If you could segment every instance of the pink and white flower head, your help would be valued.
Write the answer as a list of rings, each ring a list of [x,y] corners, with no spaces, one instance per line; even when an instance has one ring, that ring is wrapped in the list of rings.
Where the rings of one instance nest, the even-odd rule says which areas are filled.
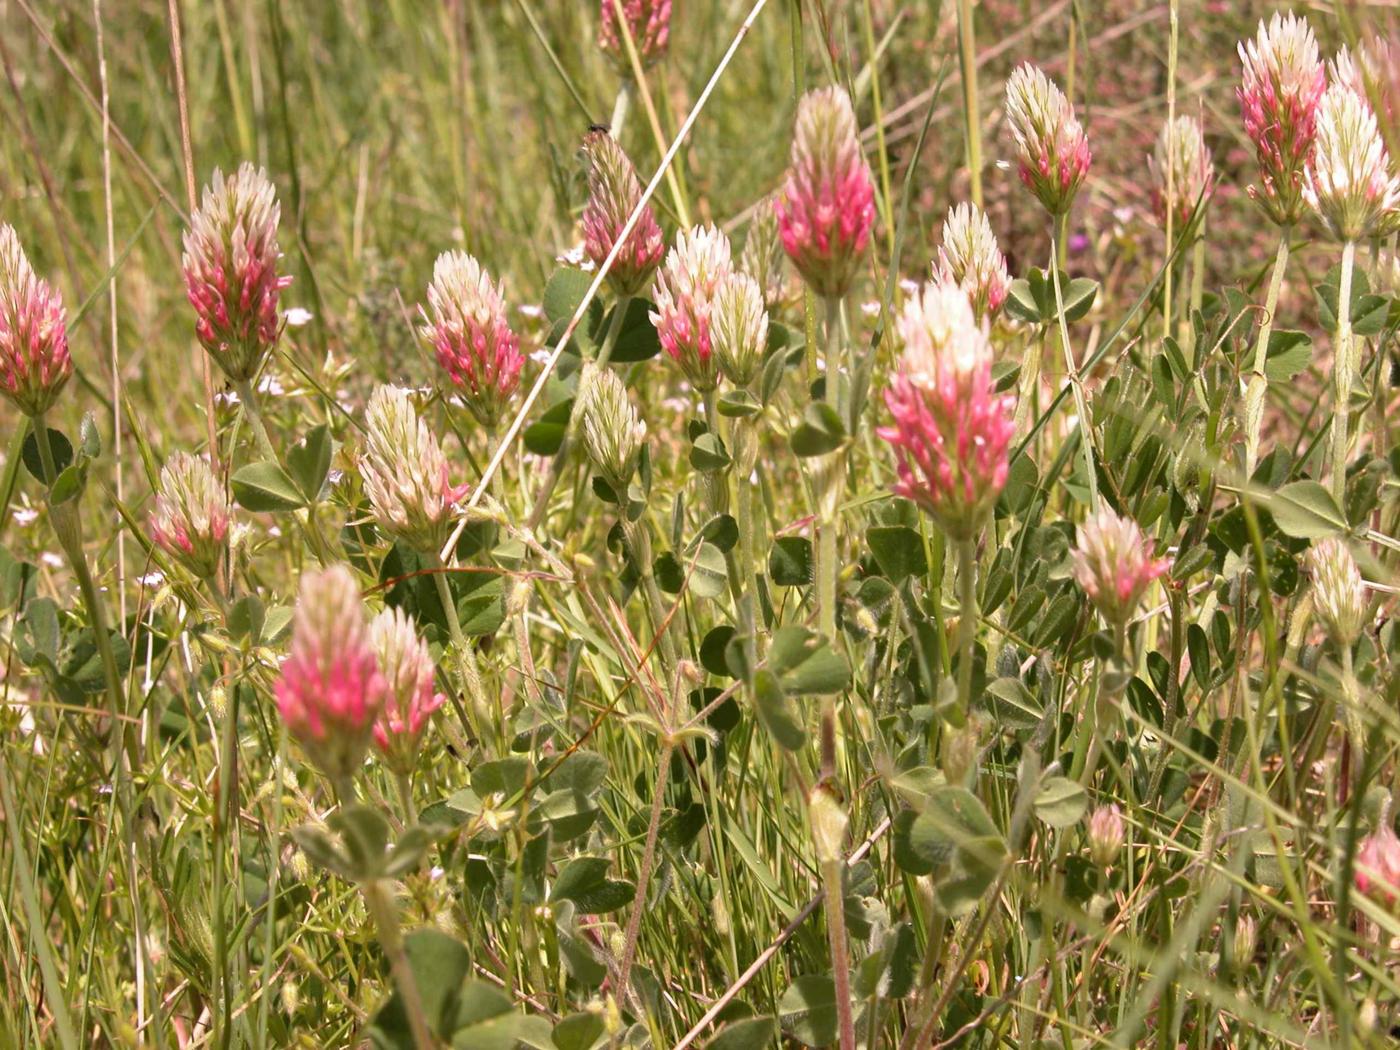
[[[420,333],[434,348],[438,362],[446,372],[470,411],[483,426],[493,427],[503,415],[517,389],[524,360],[516,333],[510,328],[501,286],[494,282],[475,258],[461,251],[442,253],[435,262],[433,277],[427,293],[428,307],[421,310],[424,322]]]
[[[1316,143],[1311,164],[1305,176],[1304,196],[1334,237],[1344,242],[1386,235],[1400,225],[1400,180],[1390,171],[1390,160],[1368,101],[1347,86],[1336,83],[1325,92],[1318,113]]]
[[[50,409],[72,374],[72,364],[68,349],[65,312],[60,295],[35,274],[12,227],[0,224],[0,391],[27,417],[37,416]]]
[[[714,389],[718,381],[718,372],[713,357],[712,332],[712,313],[719,288],[733,271],[731,247],[727,237],[713,226],[708,225],[681,232],[656,277],[653,296],[657,309],[649,314],[664,350],[680,367],[694,388],[703,393]]]
[[[1331,76],[1333,83],[1344,84],[1368,101],[1382,126],[1392,134],[1400,133],[1400,39],[1374,34],[1360,41],[1354,50],[1343,45],[1331,64]]]
[[[1373,899],[1392,910],[1400,899],[1400,841],[1387,822],[1364,839],[1355,857],[1354,870],[1355,885],[1360,893]]]
[[[448,463],[435,436],[415,410],[406,391],[392,386],[379,386],[371,396],[366,415],[366,440],[360,463],[365,488],[380,527],[418,552],[437,551],[446,540],[450,528],[454,504],[467,493],[469,485],[451,486]]]
[[[1261,20],[1254,40],[1240,43],[1237,49],[1243,65],[1243,82],[1237,90],[1247,135],[1254,144],[1262,181],[1259,187],[1250,186],[1249,192],[1276,225],[1293,225],[1302,216],[1304,175],[1312,155],[1318,110],[1326,87],[1326,76],[1312,29],[1306,19],[1275,13],[1267,23]]]
[[[200,579],[209,579],[217,574],[226,551],[230,530],[231,508],[220,485],[204,459],[182,452],[175,452],[167,461],[161,472],[154,512],[150,520],[150,533],[155,543]]]
[[[1151,197],[1156,221],[1165,229],[1169,213],[1175,225],[1175,232],[1179,233],[1190,219],[1199,201],[1210,197],[1214,183],[1214,170],[1211,156],[1199,120],[1190,116],[1180,116],[1163,127],[1148,165],[1152,179]]]
[[[1041,69],[1027,62],[1015,68],[1006,85],[1006,115],[1017,147],[1020,178],[1053,217],[1067,213],[1091,165],[1092,156],[1085,133],[1075,114],[1074,108],[1061,90]]]
[[[1125,840],[1126,830],[1121,809],[1116,803],[1097,808],[1091,815],[1088,824],[1088,838],[1091,859],[1095,866],[1101,869],[1109,869],[1116,860]]]
[[[1006,261],[990,224],[984,212],[973,203],[963,203],[950,208],[945,222],[937,270],[962,287],[971,301],[974,311],[979,318],[994,318],[1004,302],[1008,293],[1010,282]]]
[[[671,17],[671,0],[607,0],[599,0],[600,16],[598,45],[622,71],[629,72],[631,67],[623,31],[623,27],[631,37],[639,59],[644,68],[663,58],[668,49]],[[624,22],[619,23],[617,12],[620,5]]]
[[[642,189],[631,161],[616,140],[607,131],[588,132],[583,149],[589,164],[589,197],[582,216],[585,251],[594,264],[601,267],[611,253],[630,217],[641,201]],[[608,272],[608,281],[618,296],[635,296],[645,287],[665,252],[663,237],[651,205],[643,206],[637,220]]]
[[[638,465],[646,441],[647,431],[646,424],[638,415],[621,381],[614,372],[589,364],[580,382],[583,390],[575,410],[580,414],[583,443],[587,455],[608,485],[620,496],[625,494]]]
[[[1312,580],[1312,590],[1315,614],[1334,643],[1348,649],[1359,639],[1364,625],[1367,603],[1365,586],[1359,569],[1347,545],[1339,538],[1329,537],[1312,546],[1307,553],[1305,563]]]
[[[276,235],[281,212],[273,185],[263,170],[245,162],[227,178],[217,169],[183,238],[182,266],[188,299],[197,314],[196,337],[220,368],[235,383],[253,379],[280,334],[278,302],[281,291],[293,278],[277,274],[281,256]]]
[[[745,389],[755,380],[762,365],[767,344],[769,321],[758,282],[746,273],[735,272],[728,275],[717,292],[712,320],[712,345],[719,372],[737,388]]]
[[[342,563],[302,575],[295,614],[289,655],[282,665],[274,693],[282,719],[310,759],[335,781],[351,778],[361,765],[376,721],[386,699],[387,685],[370,639],[363,602],[351,570]]]
[[[896,323],[904,347],[898,370],[884,396],[894,423],[876,432],[896,450],[898,479],[892,491],[924,508],[955,541],[973,539],[991,514],[1007,478],[1009,449],[1013,434],[1012,398],[996,395],[991,377],[992,351],[985,321],[978,322],[965,292],[948,279],[930,282],[908,300]]]
[[[387,700],[373,728],[374,741],[386,764],[392,772],[402,776],[409,776],[415,767],[422,739],[432,715],[445,701],[445,696],[434,691],[434,665],[427,646],[417,634],[413,620],[399,609],[385,608],[370,623],[370,642],[378,656],[380,670],[387,684]]]
[[[800,100],[796,117],[790,167],[774,205],[783,246],[804,280],[823,298],[840,298],[847,294],[869,240],[875,217],[874,186],[871,171],[861,151],[858,123],[849,97],[843,88],[835,86],[810,91]]]
[[[1150,585],[1169,570],[1170,561],[1152,557],[1151,546],[1134,520],[1120,516],[1106,506],[1089,517],[1079,530],[1078,542],[1071,555],[1073,577],[1106,621],[1115,626],[1125,627]]]

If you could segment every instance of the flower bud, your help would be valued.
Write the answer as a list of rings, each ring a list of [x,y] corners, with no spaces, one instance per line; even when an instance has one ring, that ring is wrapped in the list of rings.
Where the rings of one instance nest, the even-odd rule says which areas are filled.
[[[624,497],[646,440],[646,425],[638,416],[621,381],[609,370],[589,369],[581,381],[586,387],[575,410],[580,413],[584,446],[588,456],[602,477],[620,498]]]
[[[1358,42],[1354,49],[1342,46],[1332,63],[1332,82],[1346,85],[1369,103],[1383,127],[1395,130],[1400,119],[1400,41],[1377,34],[1373,34]]]
[[[585,138],[583,150],[589,164],[589,196],[582,218],[586,254],[599,268],[607,260],[629,219],[641,201],[642,190],[632,163],[615,139],[605,131],[591,131]],[[608,281],[616,295],[631,297],[642,291],[663,256],[665,249],[662,234],[651,205],[643,206],[637,220],[608,272]]]
[[[732,273],[723,280],[716,295],[712,320],[712,345],[719,371],[734,387],[746,389],[756,378],[763,363],[768,333],[768,318],[759,284],[747,273]]]
[[[875,217],[873,176],[860,148],[859,130],[849,96],[840,86],[809,91],[799,103],[791,152],[791,165],[775,204],[780,235],[787,254],[812,290],[823,298],[841,298],[848,291],[868,242]]]
[[[366,415],[365,449],[360,458],[360,470],[378,523],[385,532],[401,540],[417,552],[437,551],[445,541],[450,527],[453,505],[467,493],[469,486],[453,487],[450,482],[448,464],[435,437],[416,413],[404,389],[380,385],[371,396]]]
[[[335,781],[351,777],[361,765],[374,725],[385,700],[387,685],[370,642],[363,604],[351,570],[343,563],[303,574],[294,615],[291,648],[274,691],[282,719],[310,759]]]
[[[380,670],[387,684],[387,700],[373,727],[374,740],[389,769],[400,776],[408,776],[414,770],[422,737],[432,715],[445,701],[445,696],[434,691],[434,665],[426,645],[417,634],[412,619],[398,609],[385,608],[370,624],[370,641],[378,657]]]
[[[783,303],[787,292],[786,258],[778,224],[774,198],[770,197],[757,204],[747,232],[740,260],[740,269],[754,278],[762,292],[765,305],[771,308]]]
[[[1170,568],[1169,560],[1152,558],[1151,548],[1136,522],[1105,507],[1088,518],[1080,529],[1078,542],[1071,555],[1073,576],[1106,621],[1118,627],[1124,626],[1134,613],[1148,587]]]
[[[222,562],[227,545],[231,515],[231,508],[217,480],[204,459],[176,451],[161,470],[159,489],[149,527],[153,541],[197,577],[208,580],[216,575]]]
[[[1023,63],[1015,69],[1006,86],[1006,115],[1017,147],[1020,178],[1053,217],[1068,212],[1093,159],[1085,134],[1072,105],[1059,88],[1043,71],[1029,63]]]
[[[1312,162],[1305,175],[1304,197],[1336,239],[1344,243],[1387,234],[1400,225],[1400,180],[1390,172],[1390,160],[1368,102],[1348,87],[1336,83],[1323,95],[1317,118],[1317,137]]]
[[[842,861],[843,857],[843,846],[849,822],[848,815],[834,794],[825,785],[819,785],[811,790],[808,797],[810,826],[818,862],[823,864]]]
[[[1152,202],[1157,223],[1165,229],[1169,213],[1175,225],[1175,232],[1179,233],[1192,216],[1198,201],[1209,197],[1214,184],[1214,172],[1210,150],[1206,146],[1200,122],[1191,116],[1180,116],[1163,127],[1149,162],[1149,169],[1152,179]]]
[[[1316,543],[1306,554],[1306,566],[1312,578],[1315,614],[1334,643],[1340,647],[1349,648],[1359,639],[1363,627],[1366,608],[1366,593],[1360,572],[1350,551],[1344,542],[1333,536]]]
[[[50,409],[73,372],[68,348],[65,313],[60,295],[35,274],[12,227],[0,223],[0,391],[27,417],[37,416]]]
[[[1010,398],[996,395],[991,378],[992,351],[985,322],[977,322],[966,293],[947,279],[929,283],[908,301],[896,323],[904,348],[898,370],[884,394],[894,425],[878,429],[876,434],[896,448],[898,479],[892,491],[922,507],[955,540],[973,539],[992,511],[1007,478],[1010,440],[1013,434]]]
[[[1088,837],[1091,861],[1098,869],[1107,870],[1113,866],[1123,846],[1125,839],[1125,827],[1121,810],[1117,804],[1098,807],[1091,815],[1088,824]]]
[[[1360,893],[1373,899],[1387,908],[1393,909],[1400,898],[1400,840],[1386,823],[1380,827],[1363,841],[1355,857],[1354,873],[1355,885]]]
[[[504,413],[519,384],[523,358],[519,350],[518,338],[508,324],[503,294],[475,258],[462,252],[447,252],[438,257],[429,289],[427,309],[420,309],[424,322],[419,332],[433,346],[437,359],[471,412],[483,426],[493,427]]]
[[[733,271],[730,245],[727,237],[712,225],[681,232],[656,278],[653,297],[658,308],[649,315],[664,350],[680,367],[694,388],[703,393],[714,389],[719,379],[713,356],[713,315],[716,295],[721,285]]]
[[[668,48],[671,14],[671,0],[621,0],[620,5],[613,0],[599,0],[600,16],[598,43],[601,50],[611,58],[620,70],[630,74],[631,67],[623,30],[631,37],[640,62],[645,68],[665,56]],[[618,5],[622,9],[623,22],[619,23],[617,12]]]
[[[277,274],[281,255],[276,238],[280,211],[274,188],[265,172],[246,163],[227,178],[217,169],[184,236],[182,263],[187,296],[196,313],[196,337],[224,373],[236,383],[253,379],[278,338],[280,322],[278,302],[281,290],[291,283],[291,277]]]
[[[1236,971],[1246,971],[1252,966],[1258,943],[1258,930],[1257,921],[1248,913],[1241,913],[1237,918],[1232,947],[1232,963]]]
[[[945,222],[936,276],[945,275],[965,291],[978,318],[992,318],[998,313],[1009,291],[1010,280],[1005,259],[986,215],[975,204],[963,203],[950,209]]]
[[[1280,226],[1294,224],[1302,215],[1304,175],[1313,151],[1318,110],[1326,85],[1326,76],[1311,27],[1304,18],[1276,13],[1268,23],[1261,21],[1254,40],[1240,43],[1237,49],[1243,65],[1242,85],[1237,89],[1246,133],[1254,144],[1261,177],[1260,185],[1248,190],[1272,221]]]

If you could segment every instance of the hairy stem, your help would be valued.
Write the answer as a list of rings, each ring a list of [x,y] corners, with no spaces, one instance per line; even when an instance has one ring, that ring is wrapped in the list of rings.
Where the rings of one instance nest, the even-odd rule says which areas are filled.
[[[1059,270],[1056,260],[1058,255],[1057,244],[1063,241],[1063,222],[1058,220],[1052,227],[1051,264],[1052,281],[1056,305],[1056,314],[1065,364],[1075,401],[1082,437],[1081,442],[1090,496],[1090,510],[1097,511],[1099,504],[1092,422],[1070,341],[1064,309]]]
[[[1285,226],[1280,229],[1279,242],[1271,275],[1261,323],[1254,352],[1252,372],[1246,392],[1243,423],[1245,434],[1245,478],[1251,477],[1257,465],[1263,414],[1268,385],[1265,371],[1267,352],[1290,250],[1291,227]]]
[[[1331,430],[1331,486],[1333,495],[1339,507],[1345,507],[1346,473],[1351,390],[1355,367],[1350,311],[1355,257],[1355,241],[1348,240],[1343,249],[1337,316],[1338,325],[1335,346],[1333,372],[1335,399]]]
[[[655,860],[655,855],[674,745],[668,739],[661,749],[644,848],[638,871],[636,893],[626,929],[622,959],[619,963],[616,998],[619,1004],[625,1004],[631,969],[634,963],[642,916],[645,910],[648,886]]]
[[[434,1050],[437,1044],[427,1024],[421,996],[404,948],[397,907],[384,880],[375,880],[362,885],[364,898],[375,923],[377,934],[390,966],[417,1050]]]

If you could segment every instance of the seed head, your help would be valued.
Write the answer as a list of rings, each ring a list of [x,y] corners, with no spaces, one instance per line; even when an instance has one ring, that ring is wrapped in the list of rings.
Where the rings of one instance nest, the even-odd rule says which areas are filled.
[[[365,488],[380,527],[418,552],[437,551],[445,541],[450,525],[453,505],[465,495],[469,486],[452,487],[447,461],[434,435],[418,416],[404,389],[380,385],[371,396],[366,415],[366,440],[360,463]]]
[[[731,273],[722,282],[716,295],[712,320],[712,344],[719,372],[738,389],[747,388],[757,376],[762,365],[767,342],[768,318],[759,284],[747,273]]]
[[[217,574],[227,546],[231,516],[231,508],[218,482],[204,459],[182,452],[175,452],[161,470],[159,489],[149,527],[154,542],[199,578],[208,580]]]
[[[721,285],[733,271],[730,243],[725,235],[711,225],[681,232],[656,277],[653,294],[657,309],[649,315],[664,350],[678,364],[696,391],[705,392],[714,389],[719,379],[713,356],[712,329],[715,299]]]
[[[403,777],[411,774],[415,766],[422,738],[433,713],[445,703],[445,696],[434,691],[434,665],[427,646],[417,634],[413,620],[401,610],[385,608],[370,623],[370,641],[378,657],[379,667],[387,685],[387,700],[373,728],[374,741],[390,770]]]
[[[638,416],[621,382],[612,371],[591,369],[583,377],[585,389],[576,408],[581,414],[583,440],[587,454],[599,473],[619,497],[624,496],[638,462],[647,434],[646,425]]]
[[[589,164],[589,196],[582,218],[586,253],[600,268],[612,251],[628,220],[641,200],[642,190],[632,163],[615,139],[605,131],[591,131],[585,138],[583,149]],[[618,296],[635,296],[645,287],[665,251],[662,234],[651,205],[646,204],[608,272],[608,282]]]
[[[65,311],[59,294],[35,274],[12,227],[0,223],[0,391],[25,415],[31,417],[44,413],[55,403],[58,395],[73,373],[67,342]]]
[[[1400,181],[1390,172],[1390,161],[1368,101],[1347,86],[1335,83],[1323,96],[1317,120],[1317,137],[1312,162],[1305,176],[1304,197],[1336,239],[1344,242],[1386,235],[1400,225]]]
[[[1114,864],[1125,841],[1125,827],[1121,809],[1117,804],[1110,804],[1096,809],[1089,818],[1088,833],[1091,860],[1095,866],[1101,869],[1108,869]]]
[[[230,177],[216,170],[184,235],[182,264],[188,299],[197,314],[196,337],[220,368],[235,383],[253,379],[279,336],[278,300],[282,289],[291,284],[291,277],[277,274],[281,257],[276,236],[281,211],[274,188],[264,171],[244,162]]]
[[[740,260],[740,269],[754,278],[762,291],[765,305],[771,308],[783,302],[787,295],[787,282],[786,259],[775,207],[775,198],[769,197],[757,204],[747,232]]]
[[[1116,626],[1126,625],[1150,585],[1170,568],[1169,560],[1153,558],[1150,545],[1135,521],[1119,515],[1105,507],[1089,517],[1079,531],[1078,543],[1072,553],[1072,570],[1074,578],[1106,620]]]
[[[1269,22],[1260,21],[1255,40],[1240,43],[1237,49],[1243,65],[1242,83],[1238,91],[1246,133],[1254,144],[1262,182],[1248,191],[1272,221],[1280,225],[1294,224],[1302,215],[1304,174],[1310,161],[1315,139],[1318,110],[1326,87],[1326,75],[1312,30],[1306,19],[1275,13]]]
[[[519,350],[518,338],[509,325],[502,291],[474,257],[460,251],[443,253],[436,261],[432,281],[428,290],[428,308],[420,310],[424,323],[420,330],[423,338],[433,346],[438,360],[472,413],[484,427],[493,427],[504,413],[519,384],[523,358]]]
[[[334,780],[351,777],[362,763],[375,721],[386,698],[387,685],[370,642],[365,612],[353,575],[345,564],[335,564],[324,570],[304,573],[300,584],[289,657],[283,662],[275,693],[281,717],[310,759]]]
[[[1008,293],[1010,281],[1005,258],[985,213],[973,203],[962,203],[950,209],[945,221],[937,271],[962,287],[968,296],[978,318],[993,318],[998,313]]]
[[[781,239],[789,257],[816,294],[825,298],[839,298],[847,293],[868,243],[875,216],[873,178],[861,150],[858,125],[849,97],[841,87],[828,87],[808,92],[799,103],[791,152],[791,165],[775,205]]]
[[[884,395],[894,423],[876,432],[896,449],[898,479],[892,490],[924,508],[954,540],[973,539],[991,513],[1007,478],[1010,440],[1012,436],[1011,398],[996,395],[991,378],[992,351],[985,322],[977,322],[965,291],[946,279],[929,283],[908,301],[896,324],[904,349],[897,373]]]
[[[1349,649],[1359,639],[1364,623],[1367,602],[1363,580],[1352,554],[1344,542],[1333,536],[1320,541],[1309,550],[1306,557],[1306,565],[1312,578],[1315,613],[1335,644]]]
[[[1206,145],[1199,120],[1190,116],[1180,116],[1163,127],[1148,165],[1152,180],[1152,202],[1157,221],[1165,230],[1168,213],[1172,216],[1176,232],[1180,231],[1190,219],[1198,201],[1209,197],[1214,183],[1214,170],[1210,151]]]
[[[1071,104],[1057,85],[1040,69],[1029,63],[1023,63],[1014,70],[1006,86],[1006,115],[1017,147],[1020,178],[1053,217],[1068,211],[1089,168],[1092,157],[1087,138]]]

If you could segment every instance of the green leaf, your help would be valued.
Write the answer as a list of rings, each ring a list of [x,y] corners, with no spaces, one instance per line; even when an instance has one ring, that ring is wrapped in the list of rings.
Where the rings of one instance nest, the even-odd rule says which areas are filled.
[[[692,446],[689,458],[690,464],[698,470],[708,473],[723,471],[730,466],[732,460],[719,436],[711,432],[706,432],[697,437]]]
[[[578,750],[564,758],[549,776],[548,783],[552,790],[573,790],[589,796],[596,794],[606,781],[608,770],[608,761],[604,756],[594,751]]]
[[[266,616],[262,601],[257,595],[250,593],[239,599],[229,611],[227,626],[234,641],[241,642],[246,639],[251,644],[256,645],[260,639]]]
[[[848,687],[850,680],[850,669],[845,657],[834,651],[823,636],[799,626],[786,626],[774,632],[768,658],[768,668],[779,677],[785,695],[826,695],[840,693]]]
[[[655,328],[650,320],[649,314],[655,304],[643,298],[634,296],[628,299],[626,313],[610,357],[611,362],[623,364],[645,361],[658,355],[662,348]],[[598,330],[607,332],[607,325],[611,324],[611,316]]]
[[[1087,794],[1082,786],[1062,776],[1052,776],[1044,780],[1033,802],[1033,806],[1037,817],[1051,828],[1061,829],[1069,827],[1081,820],[1088,806]]]
[[[287,453],[287,466],[289,475],[308,504],[318,501],[331,465],[334,444],[329,427],[322,423],[311,430],[302,441],[293,446]]]
[[[837,1037],[837,1014],[834,984],[831,978],[825,975],[809,974],[797,977],[781,997],[778,1007],[779,1021],[783,1030],[788,1036],[809,1047],[829,1047]]]
[[[1028,324],[1041,324],[1042,320],[1040,307],[1035,298],[1028,280],[1024,278],[1019,278],[1011,282],[1004,305],[1005,310],[1010,317]]]
[[[1095,300],[1098,289],[1098,282],[1088,278],[1075,278],[1065,283],[1065,274],[1061,272],[1060,281],[1065,320],[1070,323],[1080,320],[1089,312]]]
[[[866,533],[866,541],[886,578],[897,584],[910,577],[921,577],[927,573],[928,567],[922,538],[917,531],[906,526],[872,526]]]
[[[605,1033],[605,1022],[600,1014],[581,1011],[567,1016],[555,1025],[552,1032],[552,1040],[557,1050],[591,1050]]]
[[[53,428],[47,428],[48,437],[54,463],[55,477],[74,462],[74,449],[68,438],[60,431]],[[31,424],[30,432],[25,439],[22,451],[22,459],[26,468],[33,477],[42,483],[46,483],[39,446]]]
[[[798,536],[779,537],[774,543],[769,556],[769,574],[775,584],[790,587],[807,586],[813,582],[813,557],[812,544],[807,538]]]
[[[541,456],[554,456],[562,446],[566,435],[574,399],[570,398],[553,405],[535,422],[524,429],[522,437],[527,450],[533,454]]]
[[[530,825],[532,830],[548,827],[557,841],[568,841],[587,832],[596,820],[599,812],[598,806],[583,792],[566,789],[550,793],[530,811]]]
[[[1302,480],[1286,485],[1275,493],[1269,501],[1269,509],[1279,529],[1288,536],[1305,539],[1319,539],[1345,532],[1348,527],[1345,517],[1328,490],[1316,481]]]
[[[1044,714],[1042,706],[1020,679],[1015,677],[1000,677],[988,683],[985,689],[986,704],[995,721],[1004,726],[1014,729],[1025,729],[1034,728],[1040,724]]]
[[[252,512],[270,512],[296,510],[306,505],[306,501],[296,485],[279,464],[272,462],[257,462],[243,467],[234,473],[231,479],[233,495],[240,506]]]
[[[1312,340],[1308,334],[1300,331],[1274,329],[1271,333],[1266,357],[1265,374],[1270,381],[1286,382],[1305,369],[1312,359]]]
[[[561,267],[552,274],[547,282],[542,301],[543,312],[551,322],[566,322],[572,319],[593,281],[593,275],[572,267]]]
[[[532,766],[529,760],[523,757],[514,756],[482,763],[471,774],[471,788],[478,797],[483,798],[499,793],[508,801],[518,795],[524,788],[531,775]]]
[[[83,455],[90,459],[95,459],[100,456],[102,447],[101,435],[95,418],[92,412],[85,412],[80,423],[80,447]]]
[[[702,542],[693,557],[693,566],[690,571],[689,588],[692,593],[701,598],[714,599],[725,593],[728,585],[728,572],[726,560],[722,551],[712,543]]]
[[[807,733],[802,721],[789,703],[777,676],[767,669],[756,672],[753,684],[755,709],[760,721],[780,746],[786,750],[796,752],[806,743]]]
[[[732,1021],[726,1024],[705,1045],[705,1050],[763,1050],[771,1046],[777,1030],[777,1020],[770,1017],[753,1017]]]
[[[612,863],[607,858],[584,856],[570,859],[560,871],[550,891],[550,901],[573,901],[582,913],[601,914],[626,906],[635,898],[635,887],[630,883],[612,880],[607,877]]]
[[[80,496],[85,485],[86,477],[85,461],[80,461],[61,471],[51,488],[49,498],[54,505],[62,505]]]
[[[717,402],[717,407],[720,415],[729,418],[748,418],[756,415],[762,411],[762,406],[754,396],[747,391],[739,390],[729,390],[720,395]]]
[[[800,457],[812,457],[828,454],[840,448],[846,439],[846,431],[838,413],[831,405],[823,401],[808,404],[804,412],[803,420],[793,431],[790,437],[790,443],[793,453]]]

